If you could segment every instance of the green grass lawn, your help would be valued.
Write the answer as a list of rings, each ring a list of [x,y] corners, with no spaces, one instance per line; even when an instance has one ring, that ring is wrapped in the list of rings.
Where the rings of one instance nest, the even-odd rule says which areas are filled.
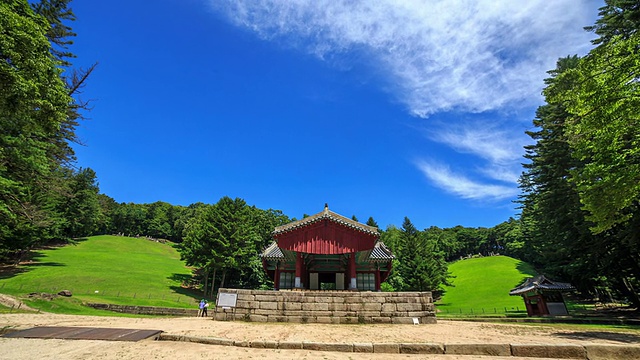
[[[493,256],[461,260],[449,265],[449,270],[455,277],[452,281],[453,286],[445,287],[445,292],[442,298],[436,303],[439,317],[476,315],[477,316],[503,316],[507,314],[515,315],[527,314],[522,298],[518,296],[509,296],[509,291],[521,283],[524,279],[536,275],[535,270],[527,263],[505,256]]]
[[[190,278],[190,271],[179,258],[179,253],[169,244],[158,243],[141,238],[130,238],[105,235],[92,237],[74,244],[35,252],[32,263],[18,267],[16,272],[0,274],[0,292],[19,297],[31,306],[48,311],[68,313],[88,312],[98,314],[94,309],[88,310],[81,306],[81,302],[86,302],[175,307],[195,307],[196,301],[199,295],[181,287],[182,282]],[[61,290],[70,290],[74,295],[70,298],[58,298],[52,301],[41,300],[33,301],[26,299],[27,294],[35,292],[56,293]]]

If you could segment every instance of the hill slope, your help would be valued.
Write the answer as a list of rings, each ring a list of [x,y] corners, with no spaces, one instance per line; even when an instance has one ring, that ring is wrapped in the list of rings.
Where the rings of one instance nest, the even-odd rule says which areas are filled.
[[[193,302],[188,291],[181,287],[182,282],[190,278],[190,271],[179,258],[179,253],[171,245],[154,242],[143,238],[131,238],[105,235],[92,237],[73,245],[37,251],[31,263],[20,266],[15,274],[1,274],[0,292],[22,297],[33,292],[55,293],[64,289],[72,291],[74,299],[92,302],[145,305],[170,306],[193,306]]]
[[[521,283],[524,279],[536,275],[535,270],[527,263],[505,256],[493,256],[489,257],[475,258],[458,261],[449,265],[449,270],[455,277],[452,281],[453,286],[447,287],[441,300],[437,302],[437,307],[441,314],[471,313],[472,309],[474,314],[484,311],[488,313],[502,313],[516,309],[523,310],[524,306],[521,297],[509,296],[509,291]]]

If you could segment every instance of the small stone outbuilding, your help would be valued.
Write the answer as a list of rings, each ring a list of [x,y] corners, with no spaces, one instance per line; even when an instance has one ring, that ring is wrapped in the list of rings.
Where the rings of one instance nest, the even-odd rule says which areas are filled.
[[[542,275],[539,275],[534,277],[526,279],[522,284],[510,291],[510,296],[522,296],[526,307],[528,316],[557,316],[568,315],[568,313],[562,293],[572,291],[576,289],[569,283],[558,282],[551,280]]]

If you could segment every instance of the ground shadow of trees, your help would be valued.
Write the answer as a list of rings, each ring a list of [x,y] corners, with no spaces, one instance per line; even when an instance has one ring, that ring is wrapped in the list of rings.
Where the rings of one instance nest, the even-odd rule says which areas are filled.
[[[613,341],[630,344],[636,344],[640,343],[640,334],[634,334],[609,331],[574,331],[570,332],[561,332],[553,333],[552,336],[568,339],[575,340],[589,341],[596,340],[604,340]]]
[[[203,298],[203,292],[196,288],[192,276],[189,274],[182,274],[174,273],[167,278],[175,282],[178,282],[182,285],[178,286],[174,285],[169,288],[176,293],[196,299]]]
[[[57,262],[43,262],[40,260],[45,255],[38,251],[30,251],[25,261],[23,261],[19,264],[8,264],[0,265],[0,279],[8,279],[16,276],[20,274],[25,273],[36,267],[47,266],[66,266],[65,264]]]

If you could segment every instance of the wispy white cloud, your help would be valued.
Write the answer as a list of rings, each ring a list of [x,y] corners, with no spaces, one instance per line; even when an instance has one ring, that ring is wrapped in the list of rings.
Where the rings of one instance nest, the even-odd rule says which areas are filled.
[[[472,155],[484,161],[476,161],[476,171],[482,174],[487,178],[513,184],[517,183],[521,171],[522,151],[523,146],[528,140],[523,132],[508,131],[508,129],[486,121],[476,121],[472,123],[464,122],[442,126],[431,127],[426,133],[429,139],[446,145],[461,153]]]
[[[508,106],[534,105],[540,101],[540,91],[545,72],[553,67],[557,58],[575,53],[584,53],[589,44],[589,35],[581,28],[591,23],[594,10],[593,0],[530,0],[525,2],[485,0],[452,0],[410,1],[387,0],[369,1],[335,0],[211,0],[212,6],[237,25],[250,29],[266,39],[275,39],[323,58],[335,57],[352,50],[365,52],[386,77],[392,94],[408,107],[410,113],[422,117],[441,111],[455,110],[481,112]]]
[[[475,154],[480,157],[497,164],[502,164],[511,162],[520,157],[519,152],[522,142],[522,137],[515,138],[509,135],[506,130],[502,130],[496,127],[486,123],[483,124],[475,123],[471,125],[467,124],[463,126],[457,125],[439,128],[435,131],[428,132],[428,135],[431,139],[447,145],[461,152]]]
[[[589,51],[591,34],[585,32],[582,27],[592,23],[598,7],[593,0],[539,0],[517,1],[501,0],[384,0],[373,1],[343,0],[210,0],[213,8],[238,26],[251,30],[264,39],[273,40],[343,66],[345,61],[369,61],[383,78],[385,89],[414,116],[425,118],[442,112],[477,113],[531,108],[541,103],[541,91],[547,70],[554,68],[558,57]],[[500,200],[515,196],[518,192],[515,183],[519,175],[522,147],[527,141],[521,131],[515,134],[513,128],[477,126],[457,122],[441,125],[437,132],[429,135],[431,140],[450,146],[458,152],[478,158],[474,171],[478,180],[473,180],[467,169],[455,173],[448,166],[440,165],[433,160],[414,162],[418,169],[436,186],[463,198]],[[364,55],[351,58],[352,53]]]
[[[518,194],[518,189],[514,187],[484,183],[472,180],[462,174],[454,173],[448,166],[432,162],[422,160],[415,163],[419,170],[436,186],[448,192],[465,199],[480,200],[502,200],[512,198]]]

